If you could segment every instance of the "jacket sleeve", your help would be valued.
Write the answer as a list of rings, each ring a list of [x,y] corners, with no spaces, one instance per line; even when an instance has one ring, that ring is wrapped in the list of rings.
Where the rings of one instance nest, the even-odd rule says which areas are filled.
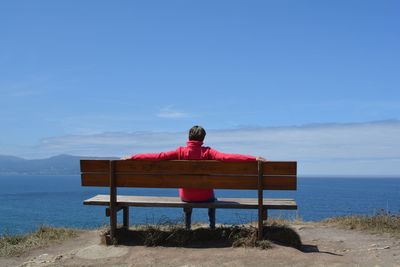
[[[218,151],[211,148],[209,150],[209,155],[211,160],[230,161],[255,161],[256,159],[256,157],[255,156],[240,154],[233,154],[223,153]]]
[[[153,161],[162,160],[178,160],[179,158],[179,149],[175,149],[177,150],[172,151],[156,153],[148,153],[132,155],[131,159],[138,160],[155,160]]]

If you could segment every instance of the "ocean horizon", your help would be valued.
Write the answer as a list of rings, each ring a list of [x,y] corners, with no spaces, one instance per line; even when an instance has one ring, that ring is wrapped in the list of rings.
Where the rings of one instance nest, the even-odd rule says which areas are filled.
[[[97,194],[108,194],[108,188],[86,187],[81,187],[79,175],[0,175],[0,203],[0,234],[18,234],[30,232],[42,225],[47,225],[61,227],[94,228],[107,225],[109,221],[105,214],[105,207],[83,206],[83,201]],[[400,213],[400,176],[330,176],[318,177],[314,176],[299,176],[297,191],[265,191],[264,197],[279,198],[294,198],[299,206],[297,211],[289,211],[271,210],[268,216],[291,219],[299,218],[306,221],[317,221],[336,216],[355,215],[372,215],[382,211],[396,214]],[[130,224],[183,223],[182,210],[177,208],[144,208],[130,207]],[[257,220],[257,210],[217,209],[217,223],[230,224],[241,224]],[[129,195],[177,196],[177,189],[118,188],[118,194]],[[257,190],[216,190],[216,197],[257,197]],[[207,209],[195,209],[193,213],[193,222],[207,222]],[[122,215],[119,215],[119,223]]]

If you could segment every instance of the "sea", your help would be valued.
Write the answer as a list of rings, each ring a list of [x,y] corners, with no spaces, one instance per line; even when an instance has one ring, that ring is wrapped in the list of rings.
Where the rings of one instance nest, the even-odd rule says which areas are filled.
[[[109,218],[105,216],[105,207],[83,205],[83,201],[97,194],[108,194],[108,188],[88,187],[81,187],[80,175],[60,176],[24,176],[0,176],[0,235],[22,234],[30,232],[44,225],[49,226],[83,228],[90,229],[109,224]],[[305,221],[317,221],[336,216],[355,215],[372,215],[382,212],[400,214],[400,177],[299,177],[297,191],[265,191],[264,197],[279,198],[294,198],[298,205],[298,210],[289,211],[275,210],[269,212],[269,217],[292,219],[301,219]],[[156,224],[183,223],[182,210],[177,208],[142,208],[130,207],[130,224]],[[219,209],[217,213],[217,223],[230,224],[241,224],[257,220],[257,210]],[[177,196],[177,189],[147,189],[137,188],[119,189],[117,194],[153,196]],[[253,190],[216,190],[217,197],[257,197],[257,192]],[[207,209],[194,209],[192,217],[194,222],[208,222]],[[122,221],[121,214],[117,220]]]

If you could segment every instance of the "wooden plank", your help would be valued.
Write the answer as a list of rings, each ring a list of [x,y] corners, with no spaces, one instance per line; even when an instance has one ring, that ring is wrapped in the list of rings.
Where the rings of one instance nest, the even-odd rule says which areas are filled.
[[[118,186],[125,187],[152,187],[183,188],[201,188],[205,189],[209,188],[230,189],[240,189],[244,188],[249,189],[255,189],[257,185],[257,177],[244,177],[246,178],[235,176],[205,176],[201,175],[195,176],[175,176],[177,175],[138,176],[141,178],[135,179],[131,179],[135,177],[129,176],[125,176],[121,175],[117,177]]]
[[[116,183],[118,187],[138,187],[161,188],[203,188],[226,189],[258,189],[257,176],[222,176],[194,175],[126,175],[116,174]],[[297,177],[293,176],[269,176],[267,177],[263,177],[263,189],[268,190],[296,190]],[[104,174],[94,173],[82,174],[82,186],[98,186],[102,187],[109,186],[108,178]]]
[[[271,176],[269,177],[264,177],[263,180],[263,189],[266,190],[296,190],[297,188],[297,177],[295,176]]]
[[[117,205],[120,206],[154,207],[165,207],[186,208],[184,207],[193,208],[220,208],[243,209],[258,209],[258,198],[218,198],[218,200],[214,202],[194,203],[183,202],[179,197],[165,197],[143,196],[131,196],[117,195]],[[297,209],[297,203],[292,199],[279,199],[263,198],[263,209],[278,209],[293,210]],[[105,206],[109,205],[110,195],[97,195],[84,201],[84,205],[101,205]]]
[[[227,162],[208,160],[195,160],[161,161],[128,160],[121,160],[116,163],[116,172],[121,173],[128,172],[126,173],[147,174],[212,174],[235,174],[239,175],[252,174],[257,174],[257,162]]]
[[[204,160],[190,160],[168,161],[154,161],[132,160],[115,160],[116,168],[116,173],[157,174],[222,174],[251,175],[257,175],[257,161],[243,162],[228,162]],[[263,163],[264,175],[296,175],[297,166],[296,162],[290,162],[268,161]],[[109,173],[109,165],[108,160],[80,160],[81,172],[86,173]]]
[[[81,185],[84,186],[91,186],[104,187],[108,186],[109,180],[108,174],[96,173],[85,173],[81,175]]]
[[[297,162],[295,161],[287,161],[283,162],[279,161],[267,161],[263,162],[263,174],[266,175],[297,175]]]
[[[240,174],[257,174],[257,167],[256,162],[225,162],[209,160],[183,160],[163,161],[141,160],[115,160],[116,168],[116,173],[149,174],[156,173],[173,174],[189,174],[187,173],[196,174],[214,173],[223,174],[231,173]],[[81,160],[81,172],[86,172],[103,173],[108,172],[108,165],[107,160]]]
[[[98,172],[109,173],[109,160],[80,160],[80,168],[81,172]]]

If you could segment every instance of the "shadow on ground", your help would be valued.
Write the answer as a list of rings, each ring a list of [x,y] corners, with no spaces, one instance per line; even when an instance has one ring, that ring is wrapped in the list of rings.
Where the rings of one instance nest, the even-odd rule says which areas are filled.
[[[302,245],[302,246],[300,250],[305,253],[323,253],[335,256],[344,256],[341,254],[339,254],[327,251],[320,251],[317,246],[313,245]]]
[[[200,248],[240,247],[258,247],[262,249],[272,248],[274,244],[292,247],[302,251],[303,246],[300,237],[295,230],[285,225],[272,224],[264,227],[263,231],[264,235],[262,240],[257,240],[257,228],[250,226],[222,226],[213,230],[206,228],[197,228],[190,231],[178,226],[149,226],[134,228],[128,230],[120,229],[117,232],[117,243],[122,245],[135,246],[154,246],[177,247]],[[105,233],[102,241],[106,242],[108,233]]]

